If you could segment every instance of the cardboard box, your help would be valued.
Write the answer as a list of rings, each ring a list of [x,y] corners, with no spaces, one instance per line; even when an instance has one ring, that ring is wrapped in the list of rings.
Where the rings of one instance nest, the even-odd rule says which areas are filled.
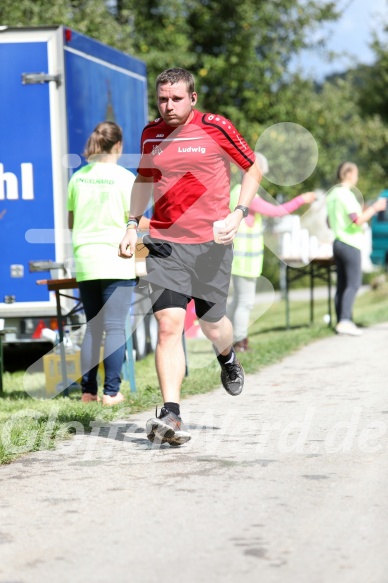
[[[46,390],[47,394],[57,394],[63,391],[62,380],[61,359],[60,354],[53,353],[43,356],[43,365],[46,383]],[[80,351],[66,354],[67,377],[69,382],[79,384],[81,379]]]
[[[52,395],[62,392],[62,374],[60,354],[48,354],[43,357],[43,365],[46,383],[46,393]],[[80,357],[80,351],[66,354],[67,373],[68,381],[80,385],[82,375]],[[103,385],[104,381],[103,350],[101,346],[100,357],[100,361],[98,369],[98,375],[97,379],[99,385]]]

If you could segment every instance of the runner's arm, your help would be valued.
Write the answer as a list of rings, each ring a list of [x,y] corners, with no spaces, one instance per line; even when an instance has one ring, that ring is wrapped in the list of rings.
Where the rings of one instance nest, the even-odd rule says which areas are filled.
[[[262,173],[258,165],[255,161],[247,171],[243,179],[238,204],[247,207],[251,205],[252,201],[255,196],[260,184]],[[233,211],[226,217],[225,221],[227,225],[225,231],[221,234],[220,232],[220,238],[223,244],[227,245],[231,243],[234,237],[237,232],[244,214],[238,209]]]
[[[368,222],[374,215],[381,211],[385,210],[387,205],[387,198],[378,198],[378,200],[364,210],[361,215],[357,215],[357,213],[351,213],[349,216],[352,222],[356,223],[358,225]]]
[[[153,184],[154,180],[152,176],[151,177],[145,176],[139,173],[136,178],[133,186],[131,195],[130,214],[131,217],[135,217],[139,222],[143,215],[150,201],[153,188]]]
[[[139,224],[141,220],[141,225],[144,229],[144,224],[145,222],[142,217],[149,203],[151,197],[153,186],[153,177],[146,177],[138,174],[135,180],[132,190],[129,218],[135,218]],[[120,243],[119,248],[118,255],[123,258],[131,258],[135,252],[137,240],[137,229],[130,227],[132,228],[128,228],[125,235]]]
[[[281,217],[291,213],[298,209],[301,205],[312,203],[315,197],[315,192],[308,192],[297,196],[290,200],[282,204],[276,202],[272,203],[268,202],[259,196],[255,197],[250,207],[250,210],[256,213],[270,217]]]

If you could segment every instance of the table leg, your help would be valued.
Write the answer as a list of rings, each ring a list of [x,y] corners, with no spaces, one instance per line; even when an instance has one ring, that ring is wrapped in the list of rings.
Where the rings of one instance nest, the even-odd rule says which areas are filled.
[[[126,338],[126,344],[127,360],[124,364],[124,378],[129,381],[130,387],[131,392],[137,392],[135,377],[135,367],[133,355],[133,343],[132,334],[131,315],[129,310],[126,319],[126,324],[125,328]]]
[[[59,290],[55,291],[56,299],[57,318],[59,338],[60,354],[61,365],[62,381],[64,388],[63,393],[64,396],[69,396],[67,371],[66,352],[64,342],[64,338],[62,321],[62,317],[60,301],[60,295]]]

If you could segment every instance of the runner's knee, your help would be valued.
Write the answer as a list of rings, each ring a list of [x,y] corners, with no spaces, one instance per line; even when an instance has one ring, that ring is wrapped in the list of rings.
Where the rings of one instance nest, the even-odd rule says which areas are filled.
[[[158,339],[159,343],[175,337],[180,338],[183,332],[184,320],[184,311],[183,316],[180,314],[159,311],[155,313],[155,317],[157,321],[158,325]]]

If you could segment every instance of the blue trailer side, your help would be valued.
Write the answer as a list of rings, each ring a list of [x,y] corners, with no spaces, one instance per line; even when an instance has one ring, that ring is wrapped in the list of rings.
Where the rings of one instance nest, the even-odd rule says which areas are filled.
[[[25,70],[43,71],[48,69],[47,41],[38,42],[12,42],[0,44],[0,73],[3,79],[7,79],[6,90],[1,92],[0,103],[0,123],[2,130],[2,139],[0,143],[0,231],[2,255],[0,266],[0,299],[2,304],[9,305],[15,302],[36,302],[48,300],[47,293],[36,285],[36,277],[28,272],[28,264],[29,260],[42,256],[55,260],[55,249],[53,243],[42,244],[37,257],[25,240],[24,235],[30,228],[49,229],[54,227],[54,219],[52,173],[50,110],[49,85],[42,84],[37,87],[21,85],[21,75]]]
[[[124,155],[119,163],[135,170],[139,149],[140,139],[142,130],[147,121],[147,88],[146,65],[141,61],[67,28],[64,48],[65,58],[67,111],[69,146],[69,152],[80,154],[83,150],[86,138],[92,131],[97,123],[103,120],[115,121],[123,128]]]
[[[55,315],[55,301],[44,286],[37,286],[36,279],[63,276],[64,272],[29,273],[30,261],[50,261],[61,265],[71,254],[71,247],[66,225],[67,220],[66,205],[67,183],[72,171],[85,162],[81,157],[86,140],[97,123],[106,119],[114,120],[123,127],[125,155],[120,163],[131,168],[135,168],[142,128],[147,120],[146,68],[143,62],[69,29],[61,27],[45,27],[33,29],[6,29],[0,32],[0,75],[8,82],[0,94],[0,121],[3,137],[0,143],[0,243],[2,251],[0,266],[0,325],[11,330],[6,336],[6,342],[30,342],[37,324],[41,319],[49,326],[48,319]]]

